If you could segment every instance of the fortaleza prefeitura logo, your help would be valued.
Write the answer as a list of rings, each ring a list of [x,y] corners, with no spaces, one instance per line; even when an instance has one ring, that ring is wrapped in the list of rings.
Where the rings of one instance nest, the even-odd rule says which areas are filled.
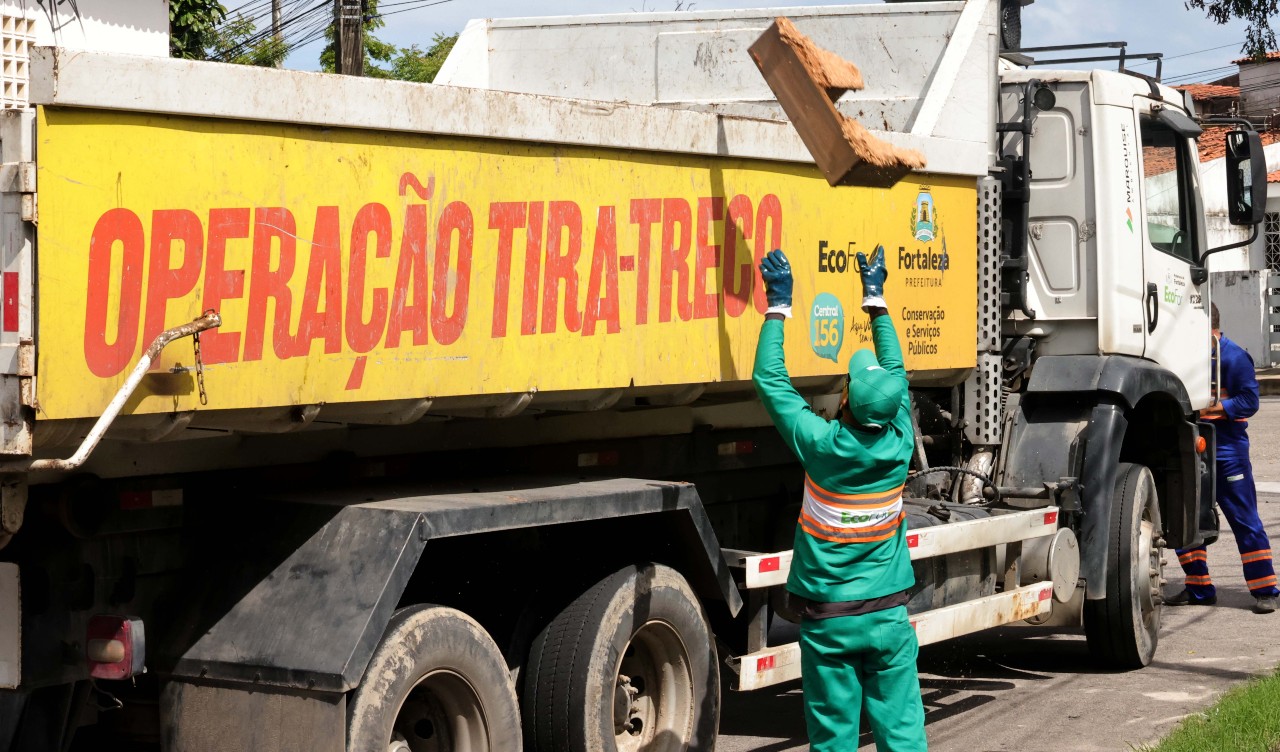
[[[907,274],[905,282],[908,287],[941,287],[943,276],[950,265],[950,261],[940,216],[929,186],[922,186],[911,211],[911,230],[913,238],[924,246],[911,249],[900,245],[898,249],[898,269],[910,272],[936,272],[939,274],[917,275]],[[940,247],[935,250],[934,242]]]

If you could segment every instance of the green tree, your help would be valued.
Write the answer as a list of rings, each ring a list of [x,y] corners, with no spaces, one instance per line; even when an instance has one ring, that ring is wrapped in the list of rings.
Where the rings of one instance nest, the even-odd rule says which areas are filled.
[[[391,77],[400,80],[427,83],[434,81],[442,65],[458,39],[458,34],[448,35],[436,33],[433,38],[431,47],[424,51],[416,44],[401,49],[392,62],[390,71]]]
[[[272,67],[283,61],[289,52],[287,44],[273,35],[259,33],[251,19],[238,15],[234,18],[226,20],[215,28],[210,36],[206,52],[208,59],[231,63]]]
[[[171,56],[189,59],[208,59],[207,51],[215,35],[215,29],[226,17],[226,9],[216,0],[170,0],[170,44]]]
[[[1270,24],[1270,19],[1277,14],[1280,0],[1186,0],[1184,4],[1188,9],[1196,9],[1205,11],[1210,19],[1220,24],[1224,24],[1237,18],[1247,21],[1246,38],[1242,51],[1256,58],[1261,58],[1269,51],[1275,50],[1277,45],[1276,35]]]

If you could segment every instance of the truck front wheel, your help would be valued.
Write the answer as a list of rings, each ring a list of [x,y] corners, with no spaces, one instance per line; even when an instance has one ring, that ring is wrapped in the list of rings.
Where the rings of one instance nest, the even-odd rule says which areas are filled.
[[[1163,535],[1156,487],[1150,470],[1142,465],[1120,463],[1117,468],[1109,530],[1106,594],[1104,599],[1086,601],[1084,614],[1087,640],[1090,651],[1105,667],[1120,669],[1140,669],[1152,660],[1157,646],[1161,619],[1160,574],[1163,563]]]
[[[713,748],[718,722],[720,691],[716,651],[704,611],[682,575],[663,565],[628,566],[597,584],[562,611],[535,640],[523,675],[523,705],[526,747],[537,752],[672,752]]]
[[[519,752],[521,745],[518,702],[503,656],[489,634],[475,621],[458,610],[432,604],[399,609],[393,616],[365,674],[364,680],[349,699],[347,749],[351,752]]]

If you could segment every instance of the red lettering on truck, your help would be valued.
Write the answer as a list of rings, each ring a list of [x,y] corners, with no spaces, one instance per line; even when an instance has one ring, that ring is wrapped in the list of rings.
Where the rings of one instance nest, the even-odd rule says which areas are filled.
[[[428,263],[428,226],[427,207],[424,203],[407,206],[405,224],[390,311],[388,315],[386,347],[391,348],[399,347],[402,334],[407,331],[413,332],[412,345],[420,347],[428,344],[430,325],[428,293],[430,269]],[[428,190],[435,184],[430,182]]]
[[[356,215],[351,234],[348,295],[346,306],[345,327],[346,341],[351,350],[357,353],[367,353],[374,349],[381,340],[387,324],[389,297],[387,288],[376,287],[366,290],[369,260],[369,250],[372,245],[375,258],[382,259],[391,257],[392,233],[390,212],[383,204],[366,204]],[[369,295],[366,306],[366,291]],[[370,314],[365,317],[366,308]]]
[[[102,378],[112,378],[124,370],[133,358],[137,345],[145,251],[145,237],[143,225],[138,216],[128,209],[116,208],[105,212],[96,223],[90,238],[84,343],[86,363],[91,373]],[[119,292],[115,330],[110,339],[107,331],[109,298],[113,288]],[[112,285],[111,273],[117,245],[122,249],[119,284]]]
[[[296,264],[297,229],[295,219],[289,210],[279,207],[255,209],[252,259],[249,278],[248,308],[244,330],[243,361],[256,361],[262,358],[267,317],[268,300],[272,302],[273,312],[272,341],[274,354],[281,359],[287,357],[293,295],[289,286]],[[272,265],[273,245],[278,249],[276,263]]]
[[[186,314],[245,298],[244,313],[224,311],[224,327],[201,338],[206,363],[261,361],[268,350],[277,360],[399,348],[411,332],[409,347],[450,346],[463,337],[469,317],[473,259],[478,252],[490,255],[494,277],[490,336],[507,337],[513,295],[520,295],[520,334],[554,334],[561,329],[587,336],[622,332],[620,272],[636,272],[634,326],[647,325],[653,304],[660,323],[741,316],[750,305],[763,312],[765,303],[756,265],[766,252],[782,245],[782,201],[770,193],[756,204],[746,195],[630,199],[626,204],[597,206],[593,224],[577,202],[564,200],[496,202],[487,207],[489,233],[477,238],[473,207],[462,201],[449,202],[433,220],[429,204],[417,201],[418,185],[401,181],[406,200],[399,220],[385,204],[368,203],[346,216],[338,206],[315,206],[313,222],[299,224],[300,211],[281,207],[218,207],[201,214],[185,207],[153,210],[149,227],[130,209],[116,208],[101,214],[89,237],[84,340],[85,359],[90,372],[104,379],[120,375],[156,335],[176,322],[175,300]],[[635,232],[618,236],[618,210],[626,210]],[[348,387],[359,388],[361,380],[354,369]],[[515,260],[523,235],[523,265]]]
[[[598,212],[595,239],[587,290],[582,332],[584,336],[593,336],[598,322],[603,321],[606,325],[606,332],[612,334],[620,331],[619,308],[618,261],[616,219],[616,208],[611,206],[600,206]]]
[[[214,209],[209,213],[208,244],[206,254],[203,310],[221,310],[223,302],[228,299],[238,299],[244,296],[245,274],[244,269],[228,269],[226,261],[227,241],[249,238],[250,234],[250,212],[248,208]],[[224,320],[223,326],[205,333],[201,338],[203,360],[207,365],[234,362],[239,358],[241,334],[233,328],[233,324]]]
[[[146,346],[167,328],[169,301],[181,298],[192,292],[200,276],[204,255],[204,228],[198,216],[190,210],[161,210],[153,212],[150,254],[147,277],[147,299],[141,340]],[[174,244],[181,244],[181,262],[175,267],[172,262]]]

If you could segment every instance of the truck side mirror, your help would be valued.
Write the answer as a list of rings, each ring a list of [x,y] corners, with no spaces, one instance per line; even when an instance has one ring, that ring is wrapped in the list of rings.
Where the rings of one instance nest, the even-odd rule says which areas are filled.
[[[1242,129],[1229,131],[1226,137],[1226,162],[1229,221],[1235,225],[1257,225],[1263,221],[1266,208],[1267,194],[1267,166],[1260,135],[1256,131]]]

